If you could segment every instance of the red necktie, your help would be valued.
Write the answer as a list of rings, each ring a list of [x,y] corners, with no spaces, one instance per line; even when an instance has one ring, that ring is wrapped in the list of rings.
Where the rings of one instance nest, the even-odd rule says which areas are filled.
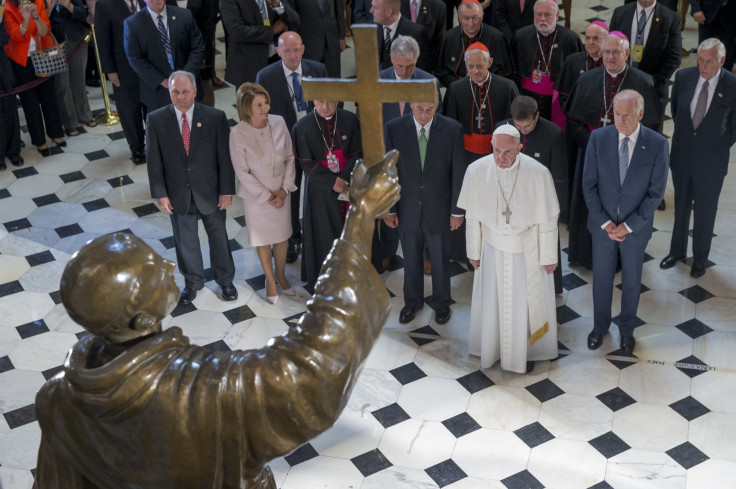
[[[130,8],[132,13],[134,13],[136,11],[136,7],[135,0],[130,0]]]
[[[190,138],[190,128],[187,120],[185,112],[182,116],[182,135],[184,147],[187,154],[189,154]]]
[[[523,12],[525,4],[525,0],[520,0],[520,11]]]

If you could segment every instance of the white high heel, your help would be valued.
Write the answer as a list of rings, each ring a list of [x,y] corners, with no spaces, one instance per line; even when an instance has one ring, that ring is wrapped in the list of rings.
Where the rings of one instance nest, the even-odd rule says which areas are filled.
[[[276,304],[279,298],[279,296],[277,295],[275,296],[266,296],[266,301],[273,305]]]
[[[282,293],[285,295],[290,296],[295,296],[297,295],[295,289],[294,291],[293,287],[291,287],[287,289],[282,289]]]

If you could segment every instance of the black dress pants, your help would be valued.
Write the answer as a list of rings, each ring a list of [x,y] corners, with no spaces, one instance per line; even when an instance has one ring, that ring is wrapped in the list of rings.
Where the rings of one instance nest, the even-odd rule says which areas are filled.
[[[23,91],[19,95],[25,116],[32,143],[37,146],[43,146],[46,142],[46,134],[53,139],[63,138],[64,134],[53,85],[53,77],[49,77],[46,81],[30,89]],[[30,57],[25,67],[11,60],[12,67],[16,78],[16,84],[21,85],[36,80],[35,72]]]

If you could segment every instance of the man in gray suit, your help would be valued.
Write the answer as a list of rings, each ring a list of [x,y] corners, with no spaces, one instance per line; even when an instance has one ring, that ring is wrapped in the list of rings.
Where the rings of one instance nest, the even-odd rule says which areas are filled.
[[[623,354],[632,354],[635,343],[633,333],[641,288],[641,280],[644,251],[653,231],[653,215],[662,198],[666,184],[669,158],[667,141],[663,136],[639,124],[644,114],[644,98],[635,90],[622,90],[613,99],[615,124],[592,131],[586,152],[583,174],[583,192],[589,213],[587,223],[593,240],[593,281],[594,327],[588,338],[588,348],[592,350],[601,347],[603,337],[610,327],[613,284],[619,252],[622,266],[622,287],[621,310],[616,322],[621,335],[620,346]]]
[[[209,241],[211,265],[215,280],[221,286],[223,300],[230,301],[237,299],[238,294],[232,282],[235,272],[225,225],[225,211],[231,204],[235,189],[235,176],[229,153],[229,127],[224,112],[195,102],[196,88],[194,74],[177,70],[167,79],[172,104],[148,114],[146,130],[146,150],[151,194],[162,210],[170,215],[175,242],[178,268],[186,280],[178,304],[185,305],[191,303],[204,285],[205,277],[198,234],[198,219],[202,219]]]

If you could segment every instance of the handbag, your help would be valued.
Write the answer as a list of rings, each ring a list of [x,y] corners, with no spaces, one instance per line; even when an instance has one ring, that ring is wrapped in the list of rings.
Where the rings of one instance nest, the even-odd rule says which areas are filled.
[[[68,64],[65,54],[64,43],[59,44],[54,35],[50,33],[53,45],[47,49],[34,51],[29,54],[37,77],[49,77],[68,70]],[[38,34],[36,40],[37,46],[41,46],[40,37]]]

